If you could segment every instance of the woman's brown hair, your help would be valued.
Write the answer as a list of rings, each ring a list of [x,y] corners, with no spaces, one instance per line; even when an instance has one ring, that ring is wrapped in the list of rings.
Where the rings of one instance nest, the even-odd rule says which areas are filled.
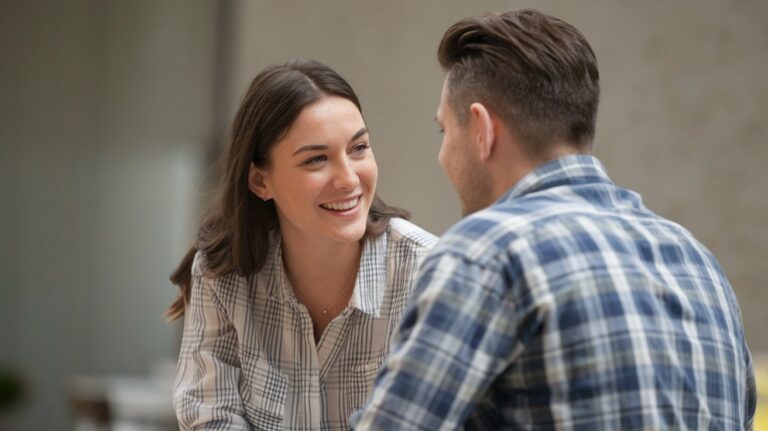
[[[197,252],[204,253],[206,260],[206,275],[216,277],[234,271],[243,276],[261,270],[270,247],[270,231],[278,227],[278,219],[273,201],[261,201],[248,188],[248,174],[250,163],[262,168],[268,166],[271,149],[287,132],[304,107],[326,96],[338,96],[353,102],[362,113],[359,100],[350,85],[331,68],[315,60],[297,59],[287,63],[268,67],[258,74],[251,83],[233,120],[229,145],[222,159],[224,171],[214,202],[203,222],[196,240],[169,279],[180,288],[180,295],[166,311],[167,318],[174,320],[184,315],[185,308],[190,299],[193,261]],[[385,230],[391,217],[409,218],[408,213],[404,210],[386,205],[378,196],[374,196],[368,217],[366,236],[377,236]]]

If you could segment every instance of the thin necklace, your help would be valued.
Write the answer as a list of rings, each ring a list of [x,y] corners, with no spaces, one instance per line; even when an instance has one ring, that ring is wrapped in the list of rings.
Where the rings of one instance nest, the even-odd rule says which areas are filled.
[[[330,305],[326,307],[320,307],[320,310],[323,315],[328,315],[329,311],[335,309],[338,305],[344,298],[349,291],[354,285],[359,269],[359,265],[353,273],[351,279],[347,283],[344,288],[336,298],[334,302]]]
[[[343,300],[347,293],[354,285],[357,275],[358,269],[356,268],[352,275],[351,279],[347,284],[345,288],[332,304],[326,308],[321,306],[321,311],[323,315],[327,315],[330,309],[335,309],[338,304]]]

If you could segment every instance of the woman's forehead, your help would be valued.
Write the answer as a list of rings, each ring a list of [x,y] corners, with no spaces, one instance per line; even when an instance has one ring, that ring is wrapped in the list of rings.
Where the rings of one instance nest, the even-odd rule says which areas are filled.
[[[338,97],[326,97],[305,107],[290,128],[282,140],[278,144],[287,146],[306,145],[310,143],[321,145],[335,144],[340,142],[345,144],[357,134],[365,125],[363,118],[356,106],[349,100]]]

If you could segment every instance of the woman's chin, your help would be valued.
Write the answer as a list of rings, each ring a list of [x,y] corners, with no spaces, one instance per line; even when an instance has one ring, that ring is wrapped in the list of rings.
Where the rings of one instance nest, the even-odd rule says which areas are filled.
[[[364,237],[366,229],[366,225],[365,221],[363,222],[358,222],[339,228],[333,230],[332,236],[336,241],[346,243],[350,243],[360,241]]]

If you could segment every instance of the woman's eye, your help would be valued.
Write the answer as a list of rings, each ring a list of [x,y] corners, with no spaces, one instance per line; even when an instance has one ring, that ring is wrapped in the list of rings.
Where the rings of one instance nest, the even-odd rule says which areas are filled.
[[[311,166],[318,165],[326,160],[326,156],[316,156],[311,158],[304,161],[302,165]]]
[[[363,142],[358,144],[353,148],[353,151],[357,153],[361,153],[368,149],[370,146],[367,142]]]

